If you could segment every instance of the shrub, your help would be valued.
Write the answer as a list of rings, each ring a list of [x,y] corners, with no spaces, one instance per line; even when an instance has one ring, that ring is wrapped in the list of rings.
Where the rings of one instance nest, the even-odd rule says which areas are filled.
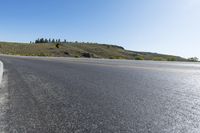
[[[153,60],[156,61],[165,61],[165,59],[161,57],[154,57]]]
[[[69,55],[69,53],[68,52],[64,52],[65,55]]]
[[[77,55],[73,56],[76,58],[80,58],[81,57]]]
[[[174,61],[178,60],[174,57],[170,57],[172,58],[167,58],[167,61]]]
[[[136,55],[135,60],[144,60],[144,57],[142,56],[137,56]]]
[[[60,46],[60,44],[58,42],[56,45],[56,48],[59,48]]]
[[[88,53],[83,53],[81,54],[83,57],[90,58],[92,57],[92,54]]]

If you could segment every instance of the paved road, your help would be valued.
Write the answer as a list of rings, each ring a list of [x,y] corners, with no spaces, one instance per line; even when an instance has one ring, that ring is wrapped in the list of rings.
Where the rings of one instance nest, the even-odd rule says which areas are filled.
[[[84,132],[91,133],[107,133],[111,132],[118,133],[183,133],[196,133],[200,132],[200,64],[180,63],[154,62],[148,61],[127,61],[105,60],[76,59],[70,58],[40,58],[18,57],[12,57],[0,56],[0,60],[2,60],[5,66],[4,81],[0,91],[4,98],[0,95],[1,117],[0,122],[2,131],[24,133],[70,133],[68,132],[80,133]]]

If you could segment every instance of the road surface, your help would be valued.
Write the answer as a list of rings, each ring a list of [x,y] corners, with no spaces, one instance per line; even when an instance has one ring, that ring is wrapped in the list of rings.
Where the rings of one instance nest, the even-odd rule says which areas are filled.
[[[103,60],[63,58],[14,57],[4,56],[0,56],[0,60],[4,63],[4,76],[3,83],[0,90],[0,123],[2,132],[29,133],[80,133],[84,132],[89,133],[189,133],[200,133],[200,64],[196,63],[180,63],[141,61]]]

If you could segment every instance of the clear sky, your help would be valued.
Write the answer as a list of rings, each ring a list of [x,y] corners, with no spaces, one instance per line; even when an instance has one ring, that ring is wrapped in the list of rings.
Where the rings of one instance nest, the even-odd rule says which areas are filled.
[[[57,38],[66,39],[70,41],[85,41],[102,43],[117,44],[131,50],[154,52],[178,55],[186,57],[196,56],[200,58],[200,0],[0,0],[0,41],[10,41],[27,42],[35,40],[39,37],[52,38]]]

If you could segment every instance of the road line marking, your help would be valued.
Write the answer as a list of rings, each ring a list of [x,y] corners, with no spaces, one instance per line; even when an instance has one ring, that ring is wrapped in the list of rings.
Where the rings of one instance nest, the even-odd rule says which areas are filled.
[[[8,87],[7,89],[8,85],[8,79],[7,75],[4,75],[4,77],[1,84],[0,85],[0,131],[1,133],[5,133],[5,131],[8,126],[6,122],[6,116],[5,118],[6,112],[8,109],[9,108],[8,103]]]
[[[3,67],[3,62],[0,61],[0,85],[2,83],[3,75],[4,68]]]

